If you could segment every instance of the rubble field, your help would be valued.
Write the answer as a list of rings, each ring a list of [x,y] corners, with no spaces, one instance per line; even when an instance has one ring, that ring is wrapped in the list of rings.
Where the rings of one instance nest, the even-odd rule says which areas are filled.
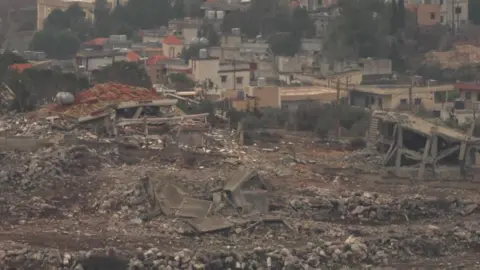
[[[480,250],[480,184],[472,181],[418,181],[384,177],[380,168],[382,158],[365,149],[352,151],[333,143],[320,142],[308,134],[271,131],[277,142],[256,140],[254,145],[238,146],[234,135],[226,130],[210,130],[201,134],[210,141],[199,148],[174,141],[166,146],[160,141],[138,146],[117,138],[100,137],[86,130],[57,131],[45,123],[20,118],[5,120],[2,124],[26,141],[20,145],[35,144],[30,151],[6,145],[11,137],[0,138],[0,159],[2,166],[0,174],[0,212],[2,216],[0,235],[0,269],[310,269],[480,269],[478,254]],[[43,145],[32,143],[33,138],[47,140]]]

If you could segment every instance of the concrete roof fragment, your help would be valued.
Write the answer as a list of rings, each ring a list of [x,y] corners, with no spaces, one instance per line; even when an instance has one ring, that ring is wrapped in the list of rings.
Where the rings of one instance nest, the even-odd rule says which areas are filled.
[[[397,123],[402,127],[422,134],[426,136],[430,136],[433,132],[438,135],[450,139],[464,141],[471,141],[473,142],[480,141],[480,138],[471,137],[459,131],[446,127],[436,125],[417,116],[412,115],[407,113],[391,112],[381,111],[377,110],[373,112],[372,117],[375,118],[382,119],[383,121]]]

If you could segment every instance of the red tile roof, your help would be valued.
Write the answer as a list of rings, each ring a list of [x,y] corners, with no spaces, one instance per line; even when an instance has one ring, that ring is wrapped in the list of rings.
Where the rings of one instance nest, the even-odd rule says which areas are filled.
[[[141,56],[136,53],[137,52],[132,51],[128,53],[127,56],[128,61],[135,62],[141,61],[140,60]]]
[[[478,83],[474,83],[476,82],[470,83],[460,82],[455,84],[455,88],[459,89],[460,90],[480,91],[480,82]]]
[[[103,46],[108,39],[109,38],[96,38],[94,39],[93,39],[89,41],[84,42],[83,45],[90,46]]]
[[[155,55],[150,57],[147,59],[147,65],[154,65],[162,61],[169,59],[167,56],[159,55]]]
[[[33,65],[29,63],[23,63],[19,64],[13,64],[10,66],[9,67],[10,69],[14,69],[18,71],[18,72],[22,72],[26,69],[34,67],[33,66]]]
[[[169,35],[171,36],[167,36],[164,40],[163,43],[170,45],[182,45],[183,43],[179,38],[173,35]]]

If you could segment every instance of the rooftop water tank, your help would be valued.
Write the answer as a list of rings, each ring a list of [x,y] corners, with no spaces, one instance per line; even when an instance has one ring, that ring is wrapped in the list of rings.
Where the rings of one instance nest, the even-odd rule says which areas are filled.
[[[266,85],[266,79],[263,77],[259,77],[257,82],[257,86],[260,87],[265,87]]]
[[[70,105],[74,103],[75,99],[75,98],[72,93],[66,92],[58,92],[55,99],[58,104],[65,105]]]
[[[207,18],[210,19],[215,19],[215,11],[213,10],[208,10],[206,14],[207,14]]]
[[[206,49],[200,49],[199,52],[199,58],[202,59],[206,59],[208,57],[208,53]]]
[[[223,20],[225,13],[224,11],[220,10],[218,11],[216,11],[216,18],[220,20]]]
[[[204,45],[208,45],[209,43],[208,39],[207,39],[203,37],[199,39],[199,43]]]

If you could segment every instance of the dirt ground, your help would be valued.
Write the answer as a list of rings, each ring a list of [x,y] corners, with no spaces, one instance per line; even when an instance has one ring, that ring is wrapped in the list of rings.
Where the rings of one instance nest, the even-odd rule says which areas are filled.
[[[349,236],[360,237],[368,248],[368,256],[362,259],[342,263],[346,265],[366,264],[385,269],[480,269],[480,232],[479,228],[480,210],[477,205],[480,201],[480,182],[415,181],[382,177],[373,161],[359,151],[335,150],[333,146],[317,142],[306,134],[282,134],[278,142],[258,142],[254,145],[218,151],[229,155],[197,154],[192,164],[186,165],[181,153],[174,151],[150,149],[130,149],[112,142],[78,141],[74,144],[58,145],[51,150],[39,150],[34,153],[5,151],[0,154],[3,170],[0,176],[0,212],[2,216],[0,227],[0,250],[8,250],[17,246],[27,245],[32,248],[51,248],[67,252],[112,247],[133,254],[140,249],[155,248],[163,252],[173,252],[186,248],[193,250],[232,250],[242,253],[258,248],[285,247],[290,249],[303,248],[308,245],[325,247],[343,244]],[[262,177],[270,182],[274,188],[270,195],[269,212],[283,218],[291,227],[275,223],[199,235],[180,218],[161,215],[140,223],[137,218],[150,210],[149,204],[133,204],[131,196],[141,178],[150,175],[181,185],[194,197],[212,200],[212,189],[228,179],[239,166],[255,167]]]

